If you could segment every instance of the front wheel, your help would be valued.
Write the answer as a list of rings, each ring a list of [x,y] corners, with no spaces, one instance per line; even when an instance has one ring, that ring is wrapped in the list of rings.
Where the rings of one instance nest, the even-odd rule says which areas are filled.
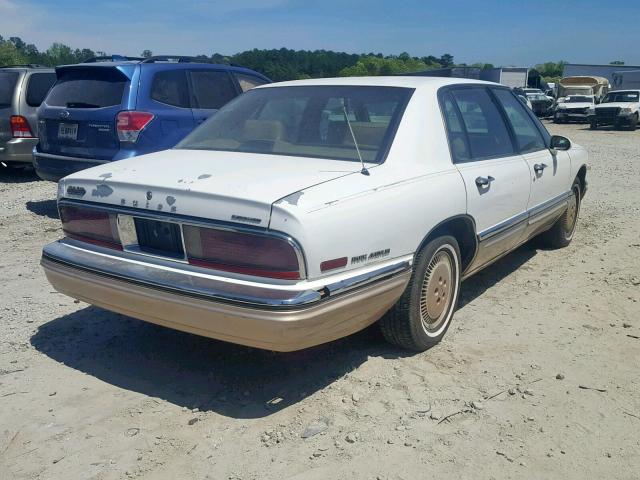
[[[456,308],[460,289],[461,269],[461,258],[458,243],[454,237],[446,235],[431,240],[416,256],[412,276],[403,294],[394,307],[380,320],[381,330],[388,341],[403,348],[418,351],[423,351],[439,343],[448,328]]]
[[[596,121],[591,121],[590,124],[590,129],[592,130],[596,130],[598,127],[598,125]]]
[[[630,131],[634,131],[637,129],[638,119],[638,113],[637,113],[631,118],[629,128]]]
[[[544,245],[551,248],[562,248],[568,246],[571,242],[575,232],[581,204],[581,186],[579,180],[576,179],[572,185],[571,194],[568,200],[568,204],[567,208],[563,214],[550,229],[541,235],[541,239]]]

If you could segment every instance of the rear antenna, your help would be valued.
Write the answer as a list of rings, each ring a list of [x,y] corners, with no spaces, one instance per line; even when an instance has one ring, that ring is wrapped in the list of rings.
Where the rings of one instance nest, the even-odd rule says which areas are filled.
[[[369,176],[370,174],[364,164],[359,147],[357,142],[349,119],[344,101],[343,102],[343,113],[348,127],[355,146],[356,151],[361,164],[361,173],[364,175]]]

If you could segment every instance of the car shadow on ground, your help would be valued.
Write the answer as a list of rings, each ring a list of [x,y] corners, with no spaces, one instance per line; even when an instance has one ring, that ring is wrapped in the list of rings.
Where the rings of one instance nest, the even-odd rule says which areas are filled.
[[[25,183],[29,182],[40,181],[40,179],[36,174],[34,169],[29,167],[17,169],[15,168],[5,167],[0,165],[0,183]]]
[[[50,200],[32,201],[27,201],[26,206],[27,210],[37,215],[41,216],[45,216],[54,219],[59,219],[59,215],[57,207],[57,201],[54,199],[48,199]]]
[[[344,339],[298,352],[278,353],[235,345],[164,328],[91,306],[43,324],[30,340],[34,348],[52,359],[118,387],[161,399],[189,409],[198,408],[202,411],[213,411],[232,418],[261,418],[292,405],[320,390],[357,368],[370,357],[395,358],[414,355],[414,352],[404,351],[387,344],[376,325]],[[532,247],[523,247],[467,281],[463,284],[461,307],[469,302],[518,268],[536,253]]]

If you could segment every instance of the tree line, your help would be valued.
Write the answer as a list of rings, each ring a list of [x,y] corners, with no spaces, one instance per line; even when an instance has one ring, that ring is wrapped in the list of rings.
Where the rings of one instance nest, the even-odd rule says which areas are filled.
[[[400,74],[456,66],[470,66],[482,68],[493,68],[492,64],[483,63],[465,64],[455,64],[453,55],[446,53],[436,57],[432,55],[419,57],[412,56],[405,52],[398,55],[384,55],[380,53],[368,53],[354,54],[324,50],[307,51],[282,48],[280,49],[254,49],[230,55],[215,53],[211,55],[197,55],[196,58],[209,62],[239,65],[261,72],[275,81],[298,79],[345,76],[372,76]],[[74,49],[61,43],[53,43],[47,50],[41,51],[33,44],[28,44],[18,37],[4,38],[0,35],[0,65],[35,64],[50,66],[79,63],[96,56],[107,56],[105,52],[88,49]],[[548,82],[561,77],[563,67],[566,62],[547,62],[535,67]],[[149,50],[144,50],[140,56],[149,57],[154,54]]]

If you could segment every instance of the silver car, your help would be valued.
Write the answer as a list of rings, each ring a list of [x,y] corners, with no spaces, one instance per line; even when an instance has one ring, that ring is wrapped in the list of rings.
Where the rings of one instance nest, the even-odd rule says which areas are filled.
[[[24,167],[32,164],[32,151],[38,140],[38,132],[37,109],[56,80],[55,70],[37,65],[17,65],[0,68],[0,162],[6,167]]]

